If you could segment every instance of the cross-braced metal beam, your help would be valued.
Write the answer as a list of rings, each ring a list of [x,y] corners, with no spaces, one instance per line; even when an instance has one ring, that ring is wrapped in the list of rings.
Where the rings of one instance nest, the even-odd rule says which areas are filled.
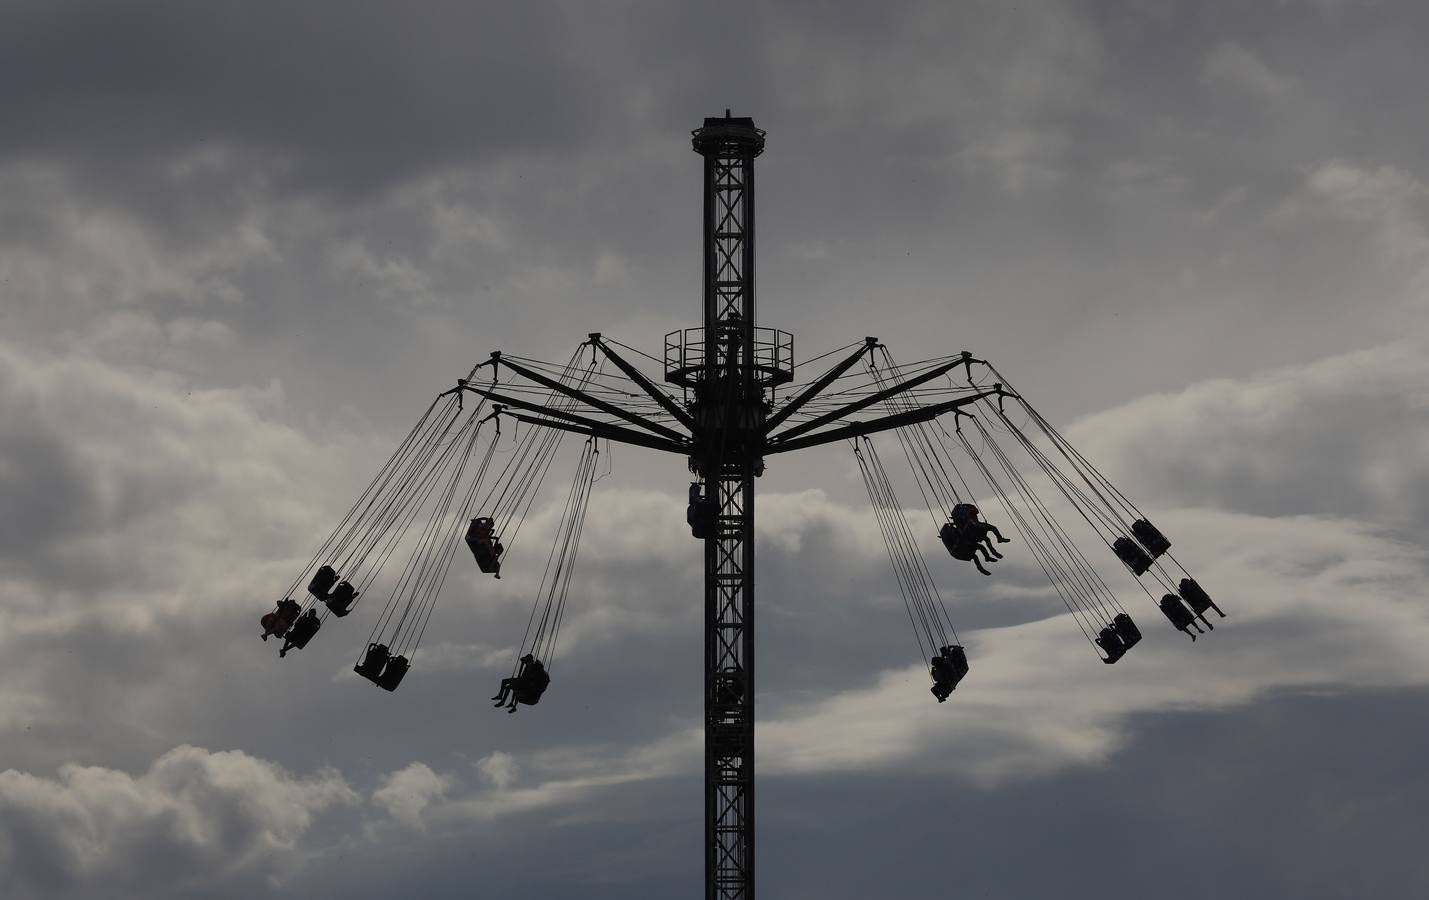
[[[723,119],[710,118],[693,135],[693,148],[704,157],[703,375],[695,386],[694,416],[701,433],[702,451],[693,459],[702,478],[704,495],[718,504],[715,531],[705,542],[705,751],[706,900],[754,900],[755,831],[754,808],[754,476],[762,467],[764,395],[755,370],[754,159],[763,150],[763,135],[748,118]]]

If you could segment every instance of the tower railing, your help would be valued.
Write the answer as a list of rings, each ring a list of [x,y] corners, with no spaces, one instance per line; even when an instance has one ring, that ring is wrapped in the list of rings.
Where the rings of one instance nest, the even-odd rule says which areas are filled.
[[[765,387],[792,382],[794,374],[793,351],[793,335],[789,332],[776,328],[755,327],[752,351],[752,366],[756,383]],[[706,345],[703,326],[671,331],[665,336],[664,353],[664,375],[667,382],[691,388],[702,379],[706,360]]]

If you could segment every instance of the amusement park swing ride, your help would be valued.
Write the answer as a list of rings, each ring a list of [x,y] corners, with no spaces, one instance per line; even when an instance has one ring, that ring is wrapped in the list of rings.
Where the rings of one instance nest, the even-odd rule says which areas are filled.
[[[1172,542],[990,363],[966,351],[900,364],[877,338],[868,337],[810,360],[838,359],[818,376],[800,381],[791,333],[756,325],[754,162],[764,148],[765,132],[727,111],[693,131],[693,148],[703,159],[703,313],[701,326],[668,333],[660,360],[594,332],[561,364],[494,352],[437,396],[262,622],[262,639],[281,638],[280,656],[306,646],[331,619],[349,616],[369,590],[387,594],[354,665],[357,675],[391,692],[409,675],[454,559],[464,544],[480,572],[499,578],[563,441],[584,438],[513,672],[492,699],[509,710],[537,703],[548,686],[603,440],[676,454],[690,461],[687,524],[704,549],[705,896],[711,900],[753,900],[755,871],[754,660],[755,483],[769,457],[831,443],[847,442],[861,476],[938,702],[947,701],[971,666],[873,436],[892,436],[938,526],[938,537],[949,555],[987,575],[1009,538],[975,505],[979,492],[996,500],[995,514],[1037,563],[1099,659],[1113,665],[1142,641],[1141,629],[1035,486],[1049,485],[1088,527],[1077,532],[1103,559],[1119,561],[1172,626],[1193,640],[1213,627],[1206,613],[1225,615],[1170,551]],[[502,420],[527,424],[503,462],[495,462]]]

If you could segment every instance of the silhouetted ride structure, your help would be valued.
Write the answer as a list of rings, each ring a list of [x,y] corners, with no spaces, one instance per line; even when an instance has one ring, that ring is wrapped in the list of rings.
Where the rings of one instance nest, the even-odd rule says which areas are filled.
[[[703,158],[703,316],[701,326],[667,334],[661,360],[593,332],[562,365],[495,352],[435,399],[262,623],[264,637],[283,637],[282,654],[307,646],[331,616],[344,617],[373,589],[386,597],[353,669],[384,690],[395,691],[412,667],[454,558],[464,542],[480,572],[500,578],[564,439],[584,436],[512,673],[492,699],[509,710],[537,703],[548,686],[603,440],[687,456],[691,473],[686,522],[704,547],[705,895],[712,900],[752,900],[754,893],[754,723],[755,482],[770,457],[831,443],[847,443],[860,472],[936,698],[942,704],[969,674],[969,662],[923,550],[935,534],[950,556],[985,574],[1015,539],[984,518],[980,502],[996,513],[1037,563],[1099,659],[1113,665],[1142,640],[1142,632],[1061,519],[1079,517],[1173,625],[1192,639],[1212,628],[1207,611],[1225,615],[1173,555],[1165,535],[988,362],[966,351],[901,364],[872,336],[796,365],[790,333],[756,325],[754,161],[764,149],[764,131],[727,111],[693,132],[693,147]],[[934,522],[928,534],[913,528],[872,435],[893,437]],[[502,421],[521,423],[508,446],[498,458]],[[802,379],[800,368],[832,359],[818,376]]]

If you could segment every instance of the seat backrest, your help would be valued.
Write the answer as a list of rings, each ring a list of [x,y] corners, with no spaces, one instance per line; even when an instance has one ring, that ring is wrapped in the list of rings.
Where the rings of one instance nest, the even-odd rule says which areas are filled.
[[[1166,594],[1160,601],[1159,606],[1170,621],[1178,628],[1183,629],[1191,623],[1193,619],[1191,612],[1181,603],[1181,598],[1174,594]]]
[[[1129,614],[1119,613],[1113,619],[1112,625],[1124,643],[1129,646],[1140,640],[1142,635]]]
[[[1141,547],[1130,538],[1122,535],[1113,542],[1113,549],[1117,556],[1130,567],[1138,575],[1143,573],[1152,565],[1152,560]]]
[[[1212,604],[1208,594],[1193,580],[1189,578],[1183,578],[1179,585],[1180,594],[1189,606],[1198,613],[1204,613]]]
[[[317,570],[309,585],[309,591],[320,596],[325,594],[338,580],[337,574],[331,566],[325,565]]]
[[[1131,531],[1138,541],[1151,553],[1158,556],[1170,548],[1170,542],[1152,523],[1144,519],[1138,519],[1131,525]]]

